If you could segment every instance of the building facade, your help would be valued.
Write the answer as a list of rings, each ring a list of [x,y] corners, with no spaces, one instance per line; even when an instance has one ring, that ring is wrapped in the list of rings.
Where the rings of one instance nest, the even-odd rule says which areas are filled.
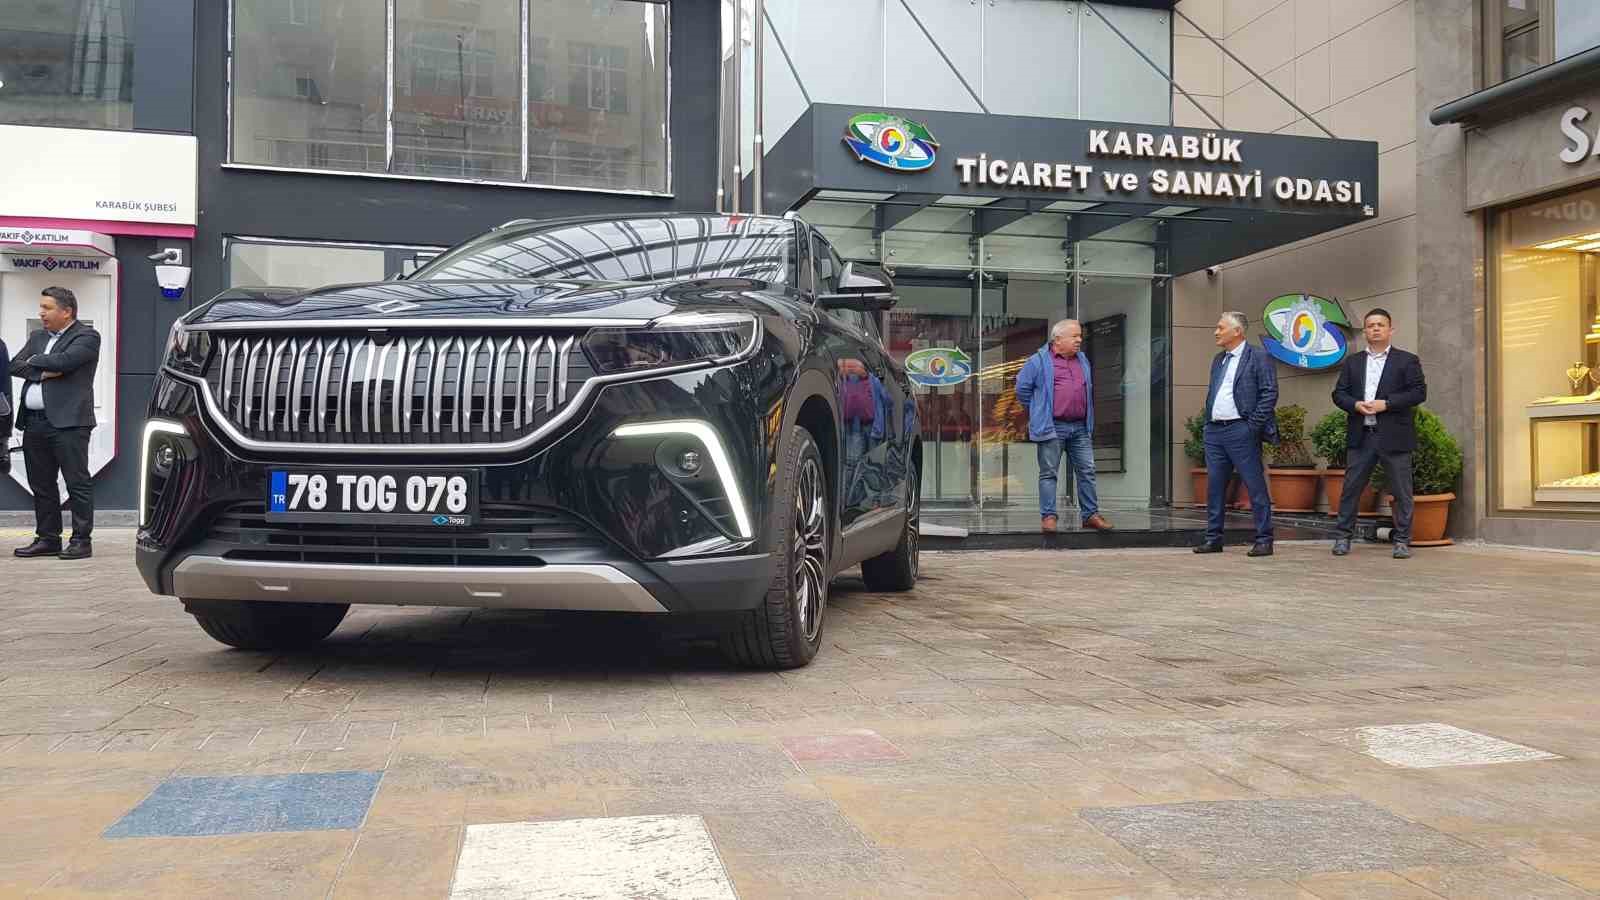
[[[1261,314],[1283,295],[1328,298],[1353,319],[1379,305],[1394,314],[1399,345],[1420,352],[1432,375],[1429,404],[1463,446],[1467,463],[1450,522],[1454,536],[1585,550],[1600,547],[1600,403],[1595,257],[1600,248],[1600,96],[1593,87],[1600,17],[1585,0],[830,0],[524,0],[495,4],[421,0],[0,0],[0,111],[0,142],[10,163],[0,180],[0,333],[13,348],[23,339],[42,283],[70,283],[115,336],[105,367],[98,460],[102,507],[132,508],[137,477],[129,453],[166,330],[177,315],[232,285],[362,282],[403,274],[440,249],[508,219],[660,210],[795,211],[821,227],[847,259],[893,270],[902,300],[876,327],[898,360],[941,369],[924,377],[917,412],[925,448],[923,497],[957,523],[1006,527],[1035,504],[1037,470],[1014,397],[1015,373],[1060,317],[1085,319],[1095,370],[1101,505],[1128,514],[1191,502],[1183,423],[1201,410],[1219,312],[1245,310],[1256,341],[1271,337]],[[938,160],[927,172],[885,170],[841,142],[863,113],[930,127]],[[1241,140],[1243,167],[1097,152],[1093,133],[1166,136]],[[1065,189],[1031,179],[997,188],[980,162],[1091,164],[1096,178],[1137,174],[1138,188]],[[1305,406],[1312,422],[1332,409],[1328,370],[1282,364],[1283,402]],[[1293,185],[1318,167],[1367,191],[1359,203],[1296,199]],[[171,247],[194,272],[182,299],[163,298],[148,256]],[[1210,173],[1204,191],[1153,193],[1154,168]],[[1209,178],[1262,172],[1263,197],[1220,196]],[[0,483],[0,507],[27,508],[25,488]],[[1275,177],[1290,179],[1287,198],[1272,197]]]

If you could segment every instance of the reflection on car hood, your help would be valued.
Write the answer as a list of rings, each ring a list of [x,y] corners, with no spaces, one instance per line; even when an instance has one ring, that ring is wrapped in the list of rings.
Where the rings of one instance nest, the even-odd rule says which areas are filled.
[[[417,321],[515,317],[626,320],[648,320],[679,310],[721,310],[766,306],[749,294],[767,287],[764,282],[727,278],[670,283],[621,283],[554,281],[396,281],[334,286],[306,291],[271,287],[230,289],[196,311],[186,322],[191,326],[257,323],[268,325],[295,322],[360,322],[369,328],[374,321]]]

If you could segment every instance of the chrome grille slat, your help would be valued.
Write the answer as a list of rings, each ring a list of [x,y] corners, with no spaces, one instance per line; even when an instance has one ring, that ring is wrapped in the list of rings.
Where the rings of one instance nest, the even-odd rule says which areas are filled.
[[[504,378],[510,354],[511,337],[507,337],[501,343],[498,349],[499,358],[494,373],[494,379],[491,392],[493,400],[493,433],[498,434],[503,428],[504,386]]]
[[[203,385],[214,413],[225,417],[235,433],[266,444],[331,445],[350,453],[364,446],[494,445],[530,435],[552,420],[594,373],[577,344],[579,333],[542,330],[511,334],[486,327],[479,332],[387,334],[351,328],[347,334],[232,333],[221,337]]]

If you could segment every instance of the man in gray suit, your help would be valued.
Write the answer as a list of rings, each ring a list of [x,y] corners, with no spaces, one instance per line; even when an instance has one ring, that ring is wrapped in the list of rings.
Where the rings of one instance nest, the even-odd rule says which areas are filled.
[[[101,337],[92,327],[77,320],[78,302],[72,290],[51,286],[42,292],[39,304],[42,329],[33,333],[9,365],[9,375],[24,380],[17,402],[17,426],[23,430],[24,460],[35,506],[36,534],[32,544],[14,551],[17,557],[58,556],[63,559],[82,559],[92,557],[93,485],[88,466],[89,435],[96,424],[93,384],[98,361]],[[58,472],[66,480],[73,527],[70,543],[62,547],[62,515],[57,486]]]

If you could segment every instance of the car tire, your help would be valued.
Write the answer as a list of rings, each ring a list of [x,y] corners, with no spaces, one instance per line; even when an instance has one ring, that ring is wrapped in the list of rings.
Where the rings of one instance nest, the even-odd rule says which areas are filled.
[[[898,544],[894,549],[864,561],[861,565],[863,582],[869,590],[879,592],[901,592],[910,590],[915,586],[919,573],[920,511],[920,473],[913,467],[910,472],[906,521]]]
[[[777,555],[774,578],[760,606],[737,615],[734,625],[720,636],[723,653],[736,665],[770,669],[800,668],[812,660],[820,647],[830,574],[832,507],[828,478],[818,446],[809,431],[796,425],[791,431],[779,470],[772,533],[782,536],[783,547]]]
[[[307,647],[324,639],[338,627],[349,609],[347,604],[333,604],[245,601],[184,600],[184,605],[206,634],[221,643],[243,650],[289,650]]]

